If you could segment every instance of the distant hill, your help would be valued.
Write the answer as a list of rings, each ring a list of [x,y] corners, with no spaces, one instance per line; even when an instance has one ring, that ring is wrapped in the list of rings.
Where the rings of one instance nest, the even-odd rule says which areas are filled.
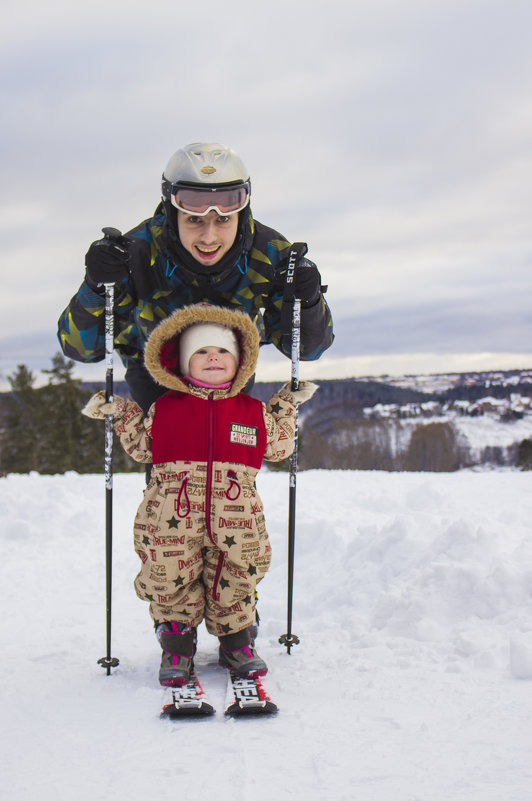
[[[528,453],[532,447],[528,439],[532,437],[532,370],[507,371],[391,377],[387,376],[329,380],[318,380],[319,390],[300,410],[300,468],[452,471],[464,467],[479,465],[512,466],[522,463],[521,452]],[[281,387],[281,382],[257,382],[250,393],[264,402]],[[125,382],[118,382],[115,391],[119,394],[128,394]]]
[[[439,403],[458,400],[475,401],[488,395],[501,399],[516,394],[532,397],[532,370],[424,375],[420,376],[390,376],[316,380],[320,388],[312,400],[303,407],[306,416],[325,407],[336,407],[343,410],[349,409],[353,416],[362,416],[362,409],[380,404],[395,404],[402,405],[435,401]],[[281,386],[283,382],[256,382],[250,394],[264,402]],[[115,382],[115,393],[129,397],[129,390],[125,381]],[[84,387],[95,391],[104,387],[103,382],[83,383]]]
[[[452,471],[460,468],[481,465],[510,466],[532,464],[532,369],[515,371],[409,376],[389,376],[318,380],[319,390],[311,400],[300,408],[300,468]],[[265,402],[281,386],[283,382],[257,382],[250,393]],[[6,430],[5,400],[10,393],[0,393],[0,433]],[[84,382],[81,387],[89,393],[105,388],[102,382]],[[127,383],[115,380],[114,393],[129,397]]]

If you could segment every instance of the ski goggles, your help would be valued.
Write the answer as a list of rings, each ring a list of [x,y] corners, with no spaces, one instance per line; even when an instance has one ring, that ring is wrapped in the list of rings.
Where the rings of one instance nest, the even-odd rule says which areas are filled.
[[[190,186],[179,184],[173,184],[170,189],[171,202],[177,209],[187,214],[198,216],[204,216],[212,209],[222,216],[226,216],[234,214],[245,208],[249,201],[250,193],[250,182],[245,183],[231,186],[210,187]]]

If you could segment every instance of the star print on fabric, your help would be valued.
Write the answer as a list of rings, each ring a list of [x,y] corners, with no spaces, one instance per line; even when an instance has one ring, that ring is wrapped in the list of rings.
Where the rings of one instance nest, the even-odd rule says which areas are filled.
[[[247,571],[250,576],[253,575],[257,574],[257,570],[255,566],[252,564],[250,564]]]
[[[155,600],[153,596],[148,594],[146,594],[145,598],[147,599],[145,600],[153,601]]]
[[[175,518],[175,516],[171,516],[173,517],[166,521],[170,529],[175,528],[177,529],[179,525],[180,521]]]
[[[176,580],[173,581],[176,587],[181,586],[184,584],[184,580],[183,577],[179,576],[178,576]]]
[[[150,541],[148,537],[145,535],[142,540],[142,543],[145,545],[149,545]]]
[[[225,589],[229,587],[230,586],[230,582],[223,578],[221,578],[219,584],[220,582],[220,585],[221,589]]]
[[[251,605],[252,601],[251,596],[249,595],[243,598],[244,605]]]
[[[228,548],[237,544],[234,537],[232,536],[226,536],[224,540],[224,543]]]
[[[229,624],[225,624],[221,626],[221,627],[224,633],[224,634],[228,634],[232,629],[230,625]]]
[[[271,408],[270,406],[272,412],[275,414],[279,414],[281,411],[281,406],[279,402],[274,403],[276,404],[272,404]]]

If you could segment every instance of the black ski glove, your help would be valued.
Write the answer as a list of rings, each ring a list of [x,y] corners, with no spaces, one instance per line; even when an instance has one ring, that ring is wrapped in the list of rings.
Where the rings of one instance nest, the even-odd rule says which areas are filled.
[[[291,247],[298,249],[300,254],[297,259],[294,271],[293,295],[291,291],[289,296],[299,298],[303,308],[307,308],[316,304],[319,298],[321,290],[321,276],[316,265],[303,255],[306,251],[306,244],[302,243],[296,243]],[[289,268],[289,256],[280,263],[278,274],[283,283],[286,282],[287,272]]]
[[[316,265],[307,258],[302,258],[297,265],[295,271],[295,297],[300,299],[303,308],[307,308],[314,305],[318,301],[321,290],[321,276]]]
[[[86,281],[92,289],[98,290],[99,286],[106,283],[114,283],[123,279],[128,275],[129,256],[125,238],[113,239],[105,237],[92,243],[85,257],[86,273]]]

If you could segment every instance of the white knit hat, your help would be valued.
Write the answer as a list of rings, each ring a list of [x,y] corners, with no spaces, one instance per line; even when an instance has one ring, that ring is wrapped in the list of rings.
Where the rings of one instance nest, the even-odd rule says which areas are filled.
[[[198,323],[190,326],[183,331],[179,338],[180,366],[182,375],[189,375],[189,365],[190,359],[195,352],[202,348],[212,346],[222,347],[232,354],[237,365],[239,364],[239,355],[240,351],[237,339],[233,330],[225,326],[214,323]]]

